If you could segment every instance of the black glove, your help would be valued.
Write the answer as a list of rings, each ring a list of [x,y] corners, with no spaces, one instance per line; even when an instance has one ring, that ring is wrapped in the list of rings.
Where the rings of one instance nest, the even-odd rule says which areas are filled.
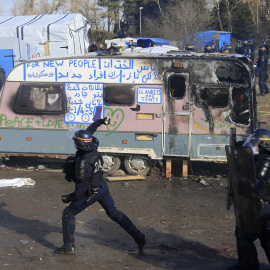
[[[63,203],[69,203],[71,201],[69,195],[62,195],[61,198]]]
[[[100,119],[100,123],[102,124],[109,125],[110,123],[110,118],[106,117],[102,119]]]
[[[71,156],[67,158],[66,162],[63,166],[63,173],[67,174],[65,175],[65,179],[70,182],[76,178],[76,170],[75,165],[74,158],[75,157]]]

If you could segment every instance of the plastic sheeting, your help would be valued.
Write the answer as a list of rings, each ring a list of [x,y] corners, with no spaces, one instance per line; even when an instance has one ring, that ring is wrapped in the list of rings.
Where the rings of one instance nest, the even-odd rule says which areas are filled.
[[[30,186],[31,186],[35,185],[35,181],[33,179],[29,178],[16,178],[12,179],[0,179],[0,187],[9,187],[7,186],[16,187],[20,187],[25,185]]]
[[[67,41],[67,48],[62,48],[63,50],[67,50],[67,55],[87,54],[88,43],[89,45],[87,34],[89,27],[89,23],[85,17],[80,14],[57,14],[53,15],[41,14],[42,15],[18,16],[0,16],[0,37],[15,37],[30,43],[33,46],[37,47],[37,52],[40,56],[44,56],[44,46],[46,42],[56,42]],[[51,51],[49,56],[56,56]]]

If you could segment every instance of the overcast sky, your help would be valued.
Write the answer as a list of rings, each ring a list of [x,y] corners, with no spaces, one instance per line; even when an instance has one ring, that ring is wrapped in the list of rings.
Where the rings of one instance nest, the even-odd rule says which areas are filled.
[[[2,12],[3,10],[2,14],[3,16],[7,16],[11,15],[9,9],[10,11],[10,9],[13,5],[13,1],[11,0],[1,0]]]

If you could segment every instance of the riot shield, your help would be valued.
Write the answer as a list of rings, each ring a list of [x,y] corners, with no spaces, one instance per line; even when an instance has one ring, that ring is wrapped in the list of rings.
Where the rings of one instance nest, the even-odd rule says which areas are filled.
[[[228,167],[230,176],[230,183],[233,195],[233,199],[236,221],[237,227],[245,231],[253,233],[261,233],[260,219],[260,215],[258,205],[258,193],[256,185],[255,169],[254,164],[253,152],[250,147],[234,146],[226,146],[226,154],[228,163]]]

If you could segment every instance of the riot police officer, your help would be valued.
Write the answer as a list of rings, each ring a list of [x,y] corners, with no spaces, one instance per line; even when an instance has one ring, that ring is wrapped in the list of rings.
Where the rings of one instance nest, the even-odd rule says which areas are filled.
[[[254,63],[254,54],[255,48],[253,39],[249,39],[251,40],[248,40],[248,45],[245,51],[245,52],[250,59],[251,59],[252,63]]]
[[[244,44],[242,40],[238,40],[238,43],[235,49],[236,53],[238,54],[242,54],[243,56],[244,52]]]
[[[225,41],[224,40],[223,45],[220,50],[221,53],[230,53],[231,51],[231,47],[227,45],[227,42]]]
[[[252,147],[258,154],[254,155],[256,186],[257,195],[255,204],[259,210],[258,216],[260,227],[258,233],[245,231],[236,226],[235,234],[237,242],[238,261],[236,265],[227,268],[230,270],[259,270],[259,263],[258,256],[254,242],[258,238],[262,246],[270,264],[270,201],[265,196],[265,186],[270,178],[270,131],[265,129],[258,129],[251,135],[249,137],[243,146]],[[247,186],[240,190],[242,194],[248,190],[251,191]],[[246,194],[245,198],[249,198],[251,194]],[[249,220],[250,225],[253,220]]]
[[[258,48],[259,57],[257,61],[257,67],[258,71],[259,83],[260,95],[263,96],[268,93],[270,92],[266,82],[268,78],[267,72],[268,70],[268,66],[269,48],[268,42],[265,38],[263,41],[263,45]]]
[[[214,40],[211,40],[210,44],[208,41],[205,45],[204,48],[204,53],[212,53],[216,52],[216,42],[215,44]]]
[[[212,49],[210,45],[211,44],[205,44],[204,49],[204,53],[212,53]]]
[[[195,46],[190,44],[186,44],[185,47],[185,49],[186,51],[190,51],[195,52],[196,50],[195,51]]]
[[[117,223],[130,235],[131,235],[137,244],[141,253],[145,244],[145,235],[140,232],[126,215],[117,209],[115,205],[107,184],[102,175],[102,170],[103,161],[101,156],[97,149],[99,145],[98,139],[93,136],[94,133],[101,124],[108,124],[108,119],[105,118],[97,120],[85,130],[77,130],[73,137],[74,143],[77,150],[75,155],[68,158],[63,171],[66,173],[66,180],[75,182],[75,191],[67,195],[60,196],[65,204],[70,203],[64,210],[62,216],[63,241],[65,245],[55,250],[55,253],[60,254],[67,254],[71,255],[75,254],[75,241],[74,237],[75,227],[75,216],[94,203],[99,202],[111,219]]]

